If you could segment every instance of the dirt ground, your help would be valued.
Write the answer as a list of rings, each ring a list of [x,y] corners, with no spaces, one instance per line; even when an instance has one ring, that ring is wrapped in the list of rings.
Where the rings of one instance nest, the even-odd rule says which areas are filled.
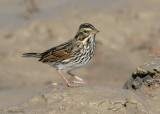
[[[63,81],[54,68],[52,68],[48,65],[38,62],[37,59],[31,58],[22,58],[21,55],[27,52],[42,52],[50,48],[68,40],[74,37],[80,24],[87,22],[93,24],[100,32],[96,37],[96,53],[93,59],[85,66],[73,72],[89,83],[88,87],[83,89],[86,91],[91,87],[94,89],[98,86],[102,92],[104,88],[113,88],[121,93],[121,89],[126,81],[130,76],[134,69],[151,59],[153,55],[160,55],[160,39],[159,41],[160,33],[160,6],[159,8],[160,1],[156,0],[136,0],[132,1],[128,0],[123,0],[119,1],[115,0],[71,0],[62,1],[52,0],[35,0],[37,10],[32,12],[28,11],[28,7],[24,1],[18,0],[11,1],[9,0],[0,0],[0,56],[0,108],[5,109],[25,102],[32,97],[38,95],[41,90],[50,86],[51,83],[62,83]],[[73,79],[65,74],[70,81]],[[108,94],[107,98],[115,92],[112,93]],[[111,92],[110,89],[106,91]],[[76,89],[72,90],[76,92]],[[124,93],[128,95],[128,92]],[[59,89],[63,89],[63,87]]]

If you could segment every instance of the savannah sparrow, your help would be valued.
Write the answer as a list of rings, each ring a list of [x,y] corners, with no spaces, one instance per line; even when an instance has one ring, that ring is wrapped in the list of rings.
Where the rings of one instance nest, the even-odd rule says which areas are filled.
[[[82,79],[75,75],[71,73],[71,71],[84,65],[88,63],[91,58],[93,57],[95,49],[95,39],[96,33],[100,32],[92,25],[88,23],[83,23],[85,24],[81,24],[79,28],[77,33],[74,38],[64,43],[50,49],[42,53],[25,53],[24,52],[23,57],[31,57],[40,58],[39,61],[46,63],[56,68],[61,77],[62,77],[67,84],[68,87],[77,87],[80,86],[76,84],[80,83],[82,84],[86,83]],[[61,70],[66,70],[68,74],[74,77],[74,78],[78,80],[79,81],[74,81],[74,84],[69,83],[66,78],[65,78],[61,72]]]

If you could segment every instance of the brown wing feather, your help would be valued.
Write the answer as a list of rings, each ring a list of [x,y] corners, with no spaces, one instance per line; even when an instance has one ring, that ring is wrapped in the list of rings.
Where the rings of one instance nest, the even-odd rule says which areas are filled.
[[[41,59],[39,61],[43,62],[56,61],[67,59],[71,57],[70,54],[73,48],[72,42],[71,41],[67,41],[69,42],[66,42],[56,47],[52,48],[48,50],[43,53],[41,53],[42,55]]]
[[[70,55],[63,50],[58,50],[56,51],[55,51],[51,53],[44,57],[45,58],[40,59],[41,62],[46,62],[52,60],[57,60],[62,59],[60,60],[70,58]]]

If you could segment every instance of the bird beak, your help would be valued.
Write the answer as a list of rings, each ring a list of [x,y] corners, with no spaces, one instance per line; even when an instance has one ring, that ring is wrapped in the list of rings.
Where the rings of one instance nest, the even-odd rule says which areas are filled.
[[[95,29],[90,32],[93,34],[97,34],[95,33],[101,32],[96,29]]]

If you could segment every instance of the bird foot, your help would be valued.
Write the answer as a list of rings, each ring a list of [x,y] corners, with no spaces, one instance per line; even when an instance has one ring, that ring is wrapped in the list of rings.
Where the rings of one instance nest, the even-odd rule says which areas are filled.
[[[76,84],[72,84],[68,83],[67,86],[72,88],[76,87],[80,87],[80,85]]]
[[[74,81],[71,83],[78,84],[88,84],[88,83],[82,80],[83,81]]]

